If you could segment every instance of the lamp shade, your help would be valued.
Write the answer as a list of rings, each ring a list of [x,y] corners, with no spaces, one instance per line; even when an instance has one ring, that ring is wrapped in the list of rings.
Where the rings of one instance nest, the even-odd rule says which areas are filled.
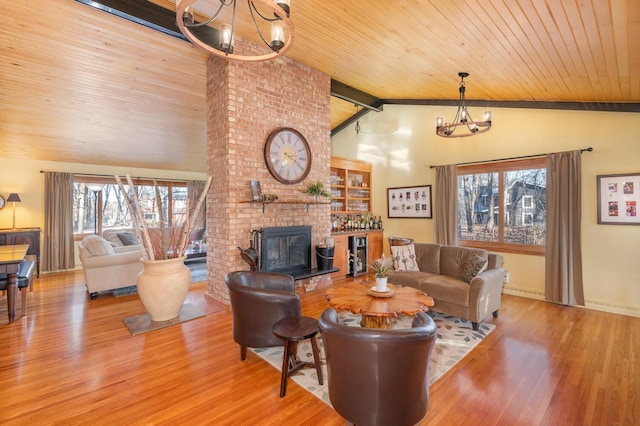
[[[18,194],[16,193],[10,193],[7,199],[8,202],[21,202],[21,200]]]

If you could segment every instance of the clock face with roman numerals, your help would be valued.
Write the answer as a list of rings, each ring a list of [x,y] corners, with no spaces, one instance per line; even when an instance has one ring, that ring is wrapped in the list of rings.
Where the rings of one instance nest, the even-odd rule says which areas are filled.
[[[269,136],[266,141],[264,149],[265,162],[271,174],[280,182],[286,184],[293,184],[298,183],[305,179],[309,173],[311,166],[311,152],[308,143],[301,133],[292,128],[284,127],[274,130]]]

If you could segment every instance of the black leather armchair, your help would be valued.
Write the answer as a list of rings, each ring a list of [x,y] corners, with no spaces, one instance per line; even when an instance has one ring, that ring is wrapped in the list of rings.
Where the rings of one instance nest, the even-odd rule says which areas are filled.
[[[335,309],[326,309],[319,320],[319,327],[323,340],[327,363],[329,396],[334,409],[349,422],[362,426],[377,425],[415,425],[426,415],[428,407],[428,369],[432,351],[436,338],[436,325],[430,317],[422,312],[415,315],[411,329],[395,329],[387,330],[346,326],[339,323]]]
[[[233,338],[241,347],[241,360],[245,360],[247,347],[253,348],[283,346],[285,342],[273,334],[272,328],[275,323],[283,318],[301,316],[300,297],[294,292],[294,279],[289,275],[284,274],[249,271],[236,271],[227,274],[224,279],[229,291],[233,322]]]

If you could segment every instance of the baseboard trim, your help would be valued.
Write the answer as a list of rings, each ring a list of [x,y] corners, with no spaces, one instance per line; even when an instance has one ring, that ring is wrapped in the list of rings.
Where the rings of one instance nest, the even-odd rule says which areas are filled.
[[[519,296],[539,300],[545,301],[544,294],[536,291],[519,289],[507,286],[503,287],[503,293],[511,295]]]
[[[585,308],[595,310],[611,313],[629,316],[640,318],[640,309],[620,306],[602,303],[597,302],[589,300],[585,300]]]
[[[635,308],[603,303],[587,299],[584,307],[578,307],[594,310],[610,313],[631,316],[640,318],[640,309]],[[540,292],[531,290],[526,290],[505,286],[502,293],[517,296],[538,300],[545,301],[544,294]]]

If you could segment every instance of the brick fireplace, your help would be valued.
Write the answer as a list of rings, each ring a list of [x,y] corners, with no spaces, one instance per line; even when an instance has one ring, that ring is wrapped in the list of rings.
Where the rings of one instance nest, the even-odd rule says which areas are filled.
[[[310,196],[300,193],[309,185],[318,181],[329,183],[331,149],[330,144],[330,77],[305,65],[283,57],[266,62],[246,63],[210,57],[207,64],[207,89],[208,108],[207,112],[208,174],[214,177],[207,201],[208,257],[208,282],[207,295],[228,304],[228,295],[224,280],[225,273],[236,270],[249,270],[248,266],[242,259],[238,247],[249,248],[252,228],[312,225],[312,247],[330,236],[330,205],[310,205],[308,209],[302,204],[273,203],[265,205],[245,202],[251,199],[250,180],[260,180],[263,193],[278,195],[280,201],[295,200],[310,200]],[[271,176],[265,164],[263,151],[266,138],[276,127],[293,127],[302,133],[309,143],[312,151],[312,170],[304,181],[295,185],[282,185]],[[236,40],[236,48],[242,49],[242,40]]]

